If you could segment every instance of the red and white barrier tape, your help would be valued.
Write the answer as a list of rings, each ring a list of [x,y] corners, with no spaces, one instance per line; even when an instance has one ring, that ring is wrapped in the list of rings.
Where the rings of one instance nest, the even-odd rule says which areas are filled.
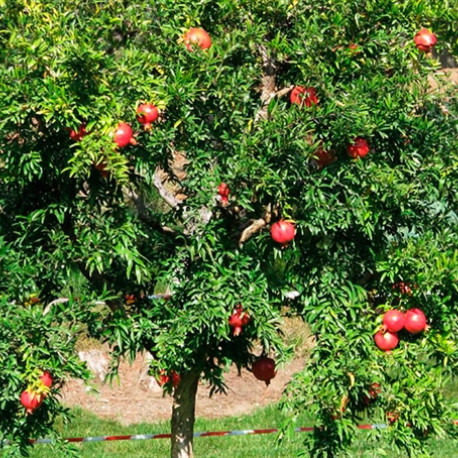
[[[163,434],[150,434],[130,435],[108,436],[77,437],[63,439],[66,441],[75,443],[76,442],[93,442],[110,441],[133,440],[164,439],[172,437],[170,433],[165,433]],[[204,432],[198,432],[194,433],[193,437],[229,436],[237,436],[250,435],[269,434],[279,432],[279,429],[258,429],[256,430],[240,430],[226,431]],[[382,423],[378,424],[366,424],[358,425],[358,429],[367,430],[386,429],[389,425]],[[31,439],[29,443],[38,444],[48,444],[54,441],[51,439],[44,438],[42,439]],[[316,428],[312,427],[299,427],[294,429],[295,432],[311,432]],[[454,425],[458,425],[458,420],[453,420]]]

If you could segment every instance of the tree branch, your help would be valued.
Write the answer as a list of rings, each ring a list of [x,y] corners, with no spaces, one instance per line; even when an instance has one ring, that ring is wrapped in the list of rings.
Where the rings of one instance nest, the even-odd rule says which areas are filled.
[[[170,228],[165,226],[161,226],[156,220],[149,215],[148,207],[143,198],[132,189],[127,187],[128,186],[123,186],[122,191],[125,197],[134,207],[141,221],[148,225],[167,233],[176,233]]]
[[[266,226],[270,222],[272,214],[272,209],[270,203],[266,208],[264,217],[259,219],[253,220],[250,221],[249,225],[244,228],[239,238],[239,247],[252,236]]]
[[[184,201],[178,199],[170,192],[166,189],[165,184],[165,180],[162,180],[161,176],[167,173],[159,167],[157,167],[154,174],[154,179],[153,183],[159,193],[161,197],[170,207],[175,208]]]
[[[276,97],[280,97],[287,94],[293,89],[293,85],[289,86],[278,91],[276,89],[276,74],[277,66],[275,60],[270,57],[265,46],[263,45],[259,45],[258,49],[262,59],[263,65],[263,74],[261,82],[261,99],[262,105],[260,109],[257,113],[254,121],[255,123],[262,119],[266,119],[268,114],[268,106],[272,99]]]
[[[240,236],[239,241],[239,246],[240,246],[253,235],[261,230],[267,223],[263,218],[252,221],[250,225],[243,230]]]

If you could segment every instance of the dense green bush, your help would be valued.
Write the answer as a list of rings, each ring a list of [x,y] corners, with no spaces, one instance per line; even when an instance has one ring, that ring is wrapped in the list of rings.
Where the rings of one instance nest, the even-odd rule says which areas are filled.
[[[444,434],[449,413],[438,389],[456,368],[457,226],[456,98],[443,80],[438,93],[430,90],[427,77],[440,68],[436,60],[416,48],[412,37],[424,26],[438,35],[437,52],[455,50],[456,9],[447,2],[414,0],[318,1],[117,1],[91,2],[4,0],[0,20],[0,230],[2,270],[15,272],[0,279],[2,327],[14,326],[19,340],[37,348],[23,361],[1,328],[5,359],[13,355],[11,366],[1,365],[0,379],[14,378],[2,395],[10,403],[19,398],[22,383],[36,367],[50,367],[60,380],[65,375],[83,375],[68,341],[61,349],[53,337],[70,331],[63,322],[84,322],[91,334],[112,343],[114,359],[148,349],[153,354],[152,373],[177,371],[182,379],[174,394],[172,457],[192,455],[194,396],[201,375],[217,389],[224,389],[224,368],[231,363],[251,368],[255,342],[281,362],[288,356],[279,332],[282,312],[301,315],[317,337],[310,363],[290,386],[285,409],[310,409],[320,427],[306,439],[309,454],[332,457],[351,443],[362,409],[378,422],[397,417],[384,434],[386,447],[405,448],[410,454],[422,450],[429,434]],[[420,307],[427,315],[429,330],[413,336],[402,330],[400,346],[389,354],[376,349],[373,339],[384,311]],[[29,435],[43,434],[60,407],[50,395],[49,410],[36,410],[50,419],[38,426],[35,415],[23,416],[18,405],[7,414],[15,421],[14,435],[22,445]],[[295,220],[296,237],[283,248],[270,239],[269,225],[282,218]],[[211,49],[187,51],[182,36],[188,28],[201,26],[212,36]],[[136,120],[136,107],[146,101],[160,107],[160,119],[147,131]],[[319,104],[298,106],[289,102],[290,90],[297,85],[315,88]],[[239,302],[252,318],[239,337],[233,336],[227,320]],[[112,138],[119,122],[129,122],[135,131],[136,144],[118,148]],[[345,151],[357,136],[365,139],[371,149],[366,157],[352,160]],[[59,297],[70,297],[70,302],[44,315],[47,304]],[[217,186],[224,181],[230,188],[228,206],[217,197]],[[27,337],[30,319],[43,333],[42,340]],[[84,124],[88,134],[76,142],[68,133]],[[382,389],[373,402],[364,402],[374,382]],[[173,293],[167,302],[152,297],[166,288]],[[401,293],[393,284],[410,283],[411,295]],[[40,300],[29,307],[22,305],[33,295]],[[328,151],[326,166],[319,160]]]

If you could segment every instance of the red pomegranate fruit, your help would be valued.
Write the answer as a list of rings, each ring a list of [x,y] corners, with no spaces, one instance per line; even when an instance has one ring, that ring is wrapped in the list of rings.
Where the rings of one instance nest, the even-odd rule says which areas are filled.
[[[374,339],[376,344],[379,349],[386,352],[391,350],[395,348],[399,343],[399,339],[396,333],[392,333],[388,331],[384,332],[380,331],[375,334]]]
[[[87,135],[86,126],[86,124],[81,124],[78,129],[78,131],[76,131],[73,129],[69,129],[69,135],[72,140],[77,141],[81,141],[84,136]]]
[[[173,369],[171,372],[171,376],[166,373],[165,370],[161,370],[159,374],[159,378],[158,382],[159,386],[162,386],[168,383],[172,380],[172,385],[175,389],[176,388],[180,382],[181,379],[179,374],[177,374]]]
[[[321,169],[330,164],[336,161],[336,157],[333,152],[329,151],[326,151],[320,146],[316,152],[315,153],[316,158],[315,160],[317,165],[319,169]]]
[[[416,47],[421,51],[426,53],[430,52],[437,42],[436,36],[426,28],[423,28],[415,35],[414,40]]]
[[[266,357],[261,357],[254,363],[252,367],[252,371],[254,375],[257,379],[265,382],[267,386],[270,384],[270,380],[274,378],[276,374],[275,367],[275,362],[273,359]]]
[[[404,328],[409,332],[414,334],[419,333],[425,330],[426,326],[426,319],[425,315],[422,310],[416,308],[408,310],[405,314],[405,321]]]
[[[52,388],[51,387],[53,383],[53,379],[51,375],[48,371],[44,371],[42,375],[40,376],[40,380],[43,385],[48,388]]]
[[[35,409],[39,407],[42,403],[44,398],[40,395],[35,393],[28,390],[24,390],[21,394],[20,399],[21,404],[25,407],[27,415],[28,414],[32,414]]]
[[[250,319],[249,315],[245,312],[240,303],[234,308],[233,312],[228,321],[231,328],[233,328],[233,336],[237,336],[241,334],[243,328],[249,323]]]
[[[294,225],[290,222],[283,220],[279,220],[272,225],[271,230],[271,236],[274,241],[283,245],[293,240],[295,236],[295,229]]]
[[[358,137],[354,139],[353,143],[348,145],[347,148],[347,155],[353,158],[363,157],[367,155],[368,154],[370,150],[369,146],[367,142],[364,138]]]
[[[230,189],[226,183],[222,182],[218,187],[218,194],[222,197],[228,197],[230,193]]]
[[[306,88],[302,86],[295,86],[292,90],[290,94],[290,100],[292,104],[303,105],[310,107],[314,105],[318,104],[318,100],[315,88],[310,87]]]
[[[212,43],[210,36],[204,29],[200,28],[190,28],[185,34],[183,38],[185,45],[188,50],[192,52],[196,46],[200,47],[202,50],[209,49]]]
[[[382,321],[386,331],[393,333],[399,332],[402,328],[403,330],[405,318],[403,313],[398,310],[388,310],[384,315]]]
[[[116,144],[120,147],[124,147],[130,144],[137,144],[133,136],[133,132],[131,126],[126,123],[122,122],[118,124],[118,125],[114,135],[114,140]]]
[[[152,128],[152,123],[157,120],[159,115],[158,108],[152,104],[149,103],[145,104],[141,104],[137,109],[137,121],[143,124],[145,129],[148,130]]]
[[[179,374],[174,371],[172,371],[172,385],[175,389],[178,386],[181,380],[181,378]]]

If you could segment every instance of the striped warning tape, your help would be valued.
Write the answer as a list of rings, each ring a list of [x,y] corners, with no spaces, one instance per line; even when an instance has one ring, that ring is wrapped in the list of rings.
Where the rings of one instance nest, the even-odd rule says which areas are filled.
[[[77,437],[63,439],[66,441],[75,443],[76,442],[92,442],[111,441],[134,440],[166,439],[171,437],[171,433],[165,433],[163,434],[150,434],[130,435],[108,436]],[[273,428],[271,429],[239,430],[227,431],[201,432],[194,433],[193,437],[229,436],[233,436],[254,435],[275,433],[281,430]],[[382,423],[377,424],[366,424],[358,425],[358,428],[364,430],[369,430],[386,429],[389,425]],[[53,439],[44,438],[42,439],[31,439],[29,443],[38,444],[48,444],[53,442]],[[295,432],[310,432],[314,430],[314,427],[299,427],[294,429]],[[458,420],[453,420],[454,425],[458,425]]]

